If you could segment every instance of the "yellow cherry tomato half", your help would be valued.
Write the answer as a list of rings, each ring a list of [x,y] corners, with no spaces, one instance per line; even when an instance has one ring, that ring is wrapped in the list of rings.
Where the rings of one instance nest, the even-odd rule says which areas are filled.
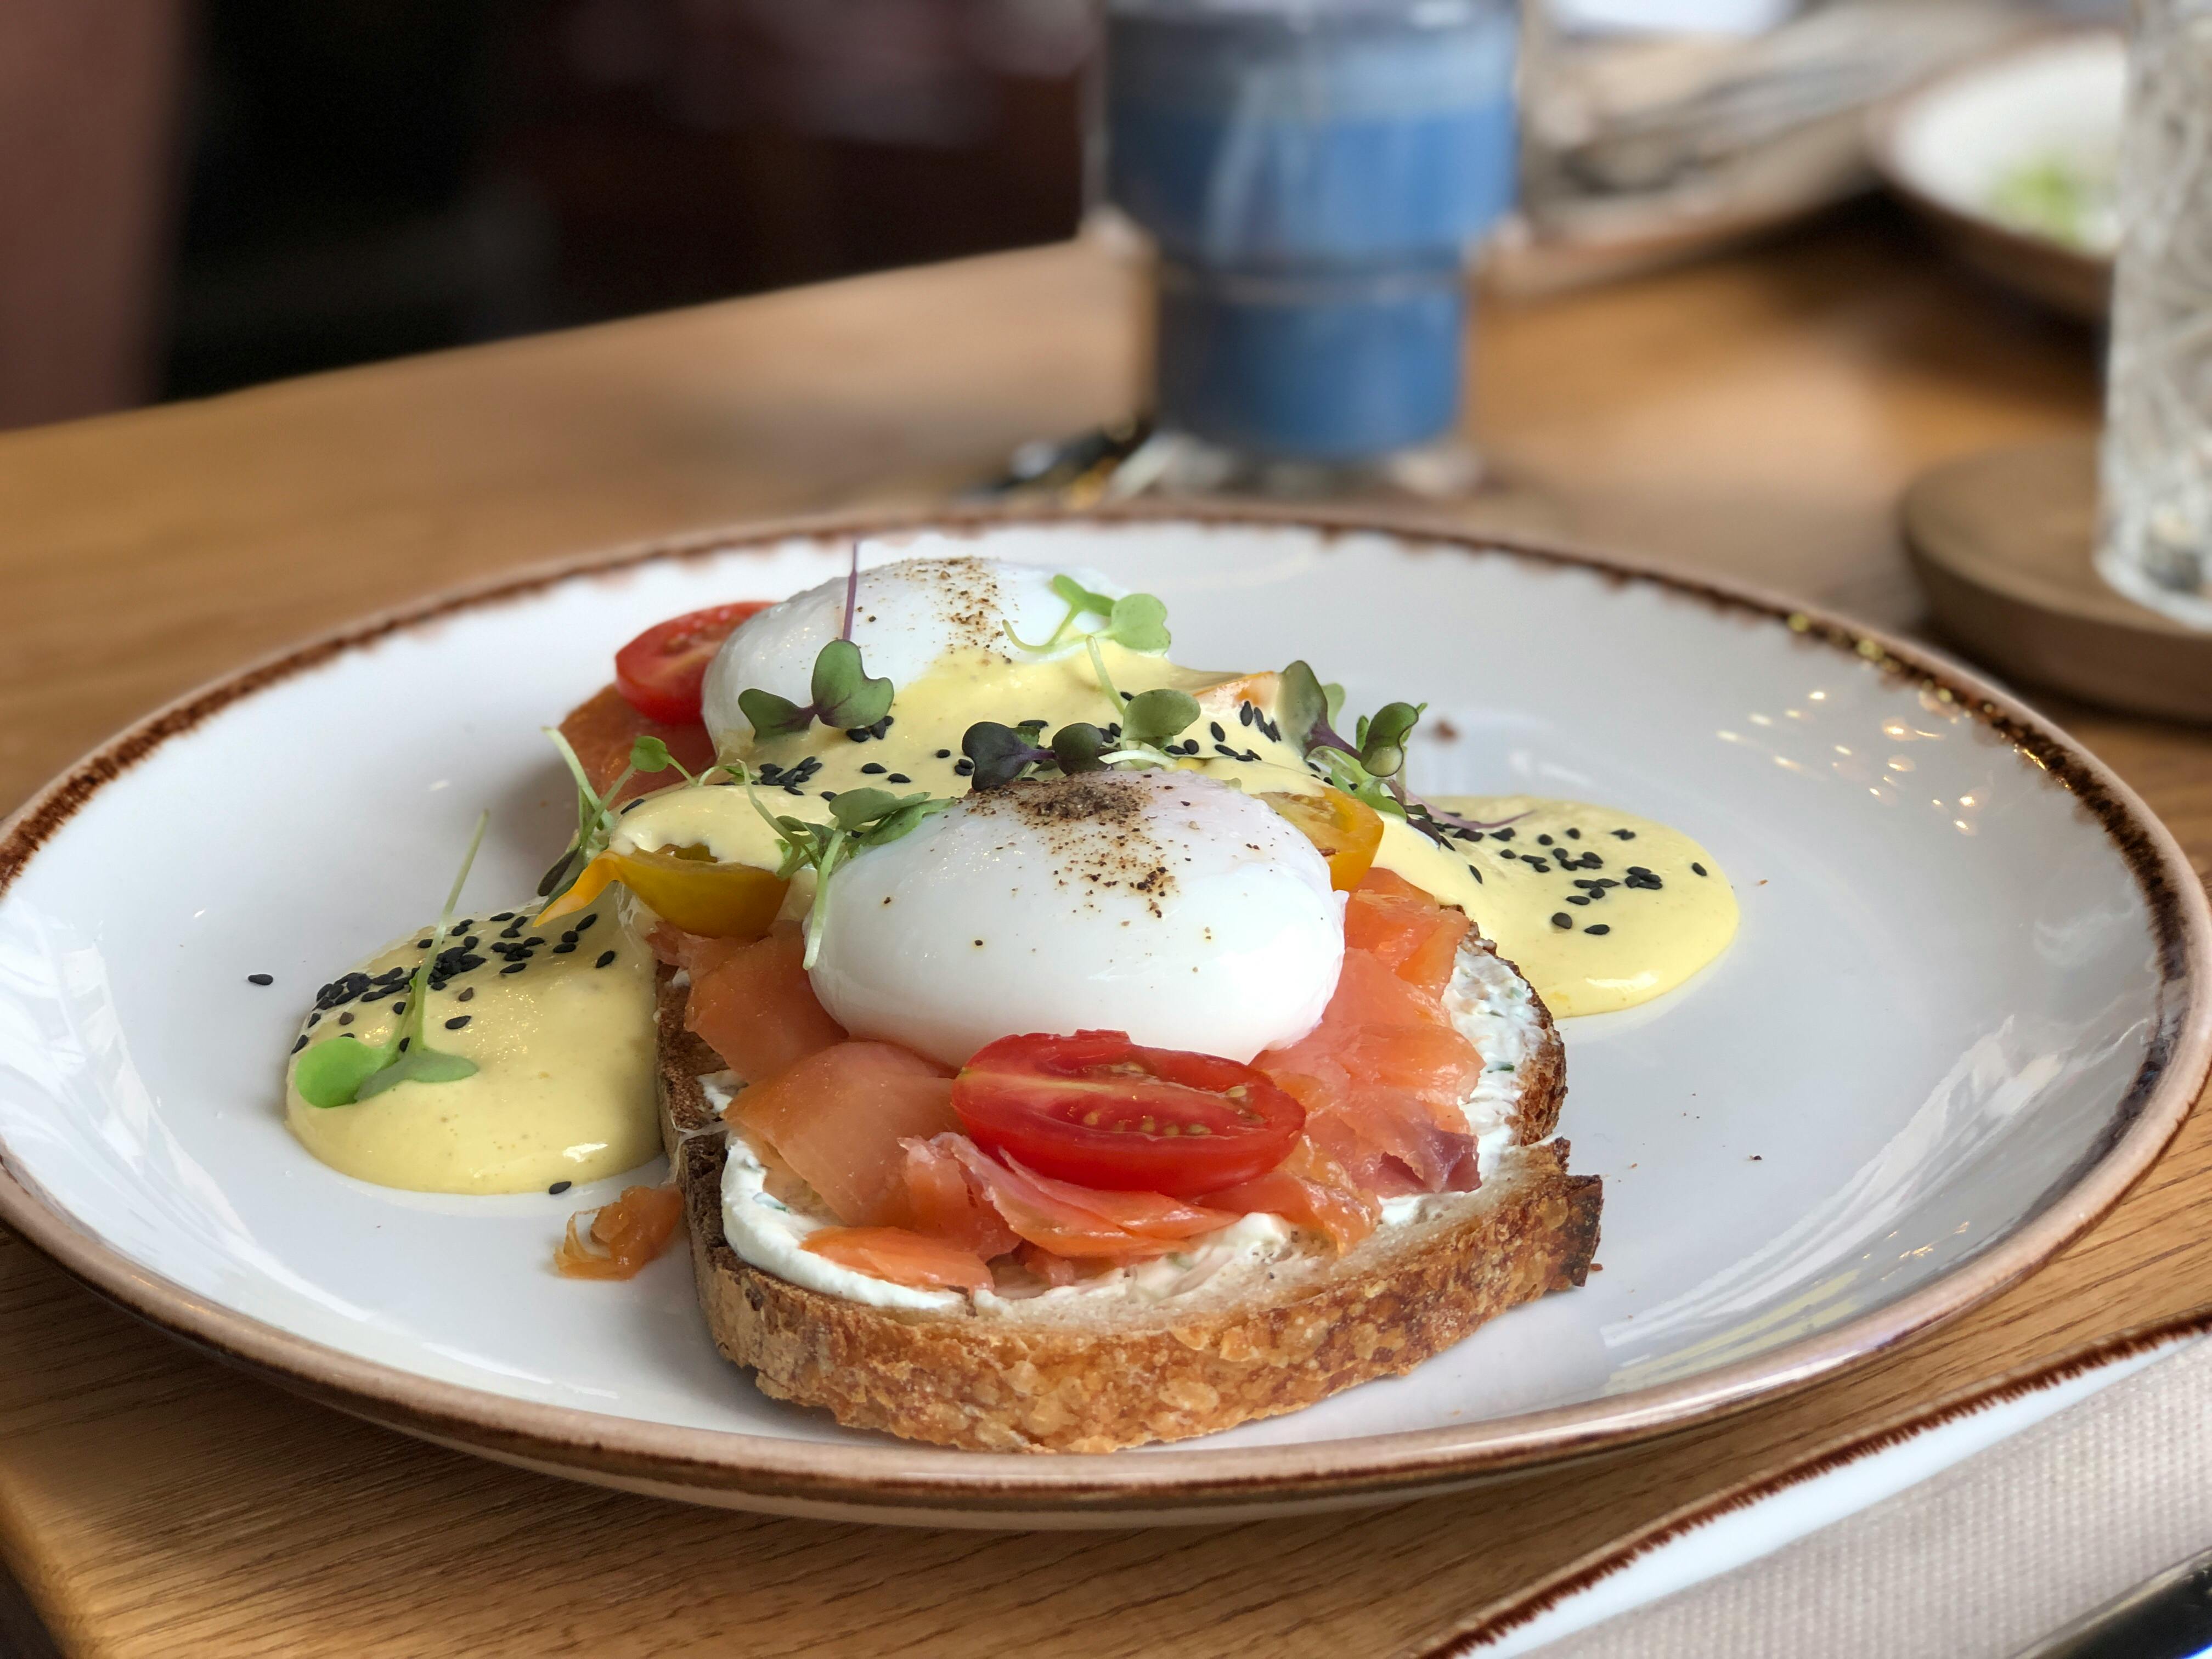
[[[1328,864],[1333,889],[1342,892],[1356,889],[1373,864],[1384,830],[1381,816],[1366,804],[1336,788],[1326,787],[1315,793],[1267,793],[1260,798],[1310,840]]]
[[[589,908],[611,883],[620,882],[659,916],[685,932],[712,938],[752,939],[765,936],[781,908],[788,882],[758,866],[716,862],[699,847],[602,854],[592,860],[569,890],[538,915],[539,925]]]

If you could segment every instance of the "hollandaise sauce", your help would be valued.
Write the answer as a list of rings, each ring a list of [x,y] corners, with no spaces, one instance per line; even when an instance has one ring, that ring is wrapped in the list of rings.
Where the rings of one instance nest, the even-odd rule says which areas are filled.
[[[428,930],[413,934],[321,988],[288,1068],[286,1115],[291,1130],[316,1158],[346,1174],[392,1188],[477,1194],[528,1191],[613,1175],[647,1161],[659,1150],[654,1095],[653,963],[650,951],[623,931],[610,903],[543,931],[528,926],[537,906],[459,921],[430,980],[424,1041],[475,1063],[476,1073],[451,1082],[404,1082],[354,1103],[321,1109],[307,1103],[291,1082],[298,1055],[317,1043],[353,1038],[375,1047],[390,1040],[404,1014],[411,976],[430,938]]]
[[[1450,837],[1453,848],[1480,884],[1465,906],[1504,956],[1516,964],[1556,1015],[1565,1017],[1617,1010],[1650,1000],[1682,984],[1724,951],[1738,927],[1738,908],[1730,884],[1711,854],[1679,830],[1607,807],[1524,796],[1438,798],[1436,804],[1460,818],[1499,827]]]
[[[1448,812],[1495,829],[1431,826],[1389,817],[1376,863],[1467,912],[1562,1018],[1626,1008],[1675,988],[1721,952],[1736,929],[1737,905],[1727,878],[1711,856],[1690,838],[1656,823],[1605,807],[1515,796],[1437,801]],[[915,682],[899,686],[890,716],[855,733],[815,726],[799,737],[724,744],[725,758],[744,761],[759,781],[752,790],[730,784],[674,789],[648,798],[623,817],[617,848],[704,848],[718,860],[774,866],[783,849],[761,810],[821,822],[838,793],[863,787],[942,797],[966,793],[971,767],[961,752],[962,737],[974,722],[1109,725],[1115,712],[1086,653],[1021,662],[981,648],[951,651]],[[1161,686],[1187,690],[1199,701],[1200,718],[1170,744],[1180,766],[1255,793],[1312,793],[1325,787],[1318,768],[1283,737],[1276,719],[1277,676],[1203,673],[1109,643],[1101,651],[1115,690],[1124,697]]]

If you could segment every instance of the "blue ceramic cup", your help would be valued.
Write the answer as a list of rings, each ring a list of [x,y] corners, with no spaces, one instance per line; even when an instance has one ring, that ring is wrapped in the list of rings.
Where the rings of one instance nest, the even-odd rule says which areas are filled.
[[[1155,411],[1162,424],[1262,459],[1355,462],[1422,444],[1450,431],[1460,415],[1467,251],[1513,200],[1516,154],[1512,83],[1516,14],[1506,0],[1110,0],[1104,104],[1107,197],[1153,237],[1158,254]]]

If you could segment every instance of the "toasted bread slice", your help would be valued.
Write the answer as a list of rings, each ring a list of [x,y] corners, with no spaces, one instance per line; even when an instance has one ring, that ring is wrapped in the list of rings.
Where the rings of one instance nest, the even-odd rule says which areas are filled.
[[[1341,1256],[1315,1251],[1279,1258],[1160,1302],[1116,1297],[1091,1306],[1060,1297],[1000,1304],[994,1313],[878,1307],[801,1286],[741,1260],[726,1242],[723,1217],[724,1128],[699,1079],[722,1068],[713,1051],[683,1028],[685,988],[671,976],[661,990],[659,1084],[664,1137],[684,1200],[698,1293],[719,1352],[751,1370],[764,1394],[827,1410],[846,1425],[975,1450],[1092,1452],[1194,1436],[1301,1408],[1361,1382],[1408,1371],[1509,1307],[1583,1282],[1597,1243],[1601,1181],[1566,1173],[1568,1144],[1551,1139],[1565,1089],[1558,1032],[1539,1001],[1541,1039],[1519,1073],[1516,1138],[1476,1192],[1425,1200],[1419,1218],[1382,1228]]]

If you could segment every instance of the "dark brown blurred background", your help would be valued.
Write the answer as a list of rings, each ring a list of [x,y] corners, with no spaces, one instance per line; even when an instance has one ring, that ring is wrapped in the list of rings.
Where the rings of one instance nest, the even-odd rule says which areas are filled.
[[[1073,232],[1080,204],[1079,73],[1091,43],[1085,0],[3,0],[0,33],[0,427],[225,390],[263,380],[884,267],[1053,240]]]

